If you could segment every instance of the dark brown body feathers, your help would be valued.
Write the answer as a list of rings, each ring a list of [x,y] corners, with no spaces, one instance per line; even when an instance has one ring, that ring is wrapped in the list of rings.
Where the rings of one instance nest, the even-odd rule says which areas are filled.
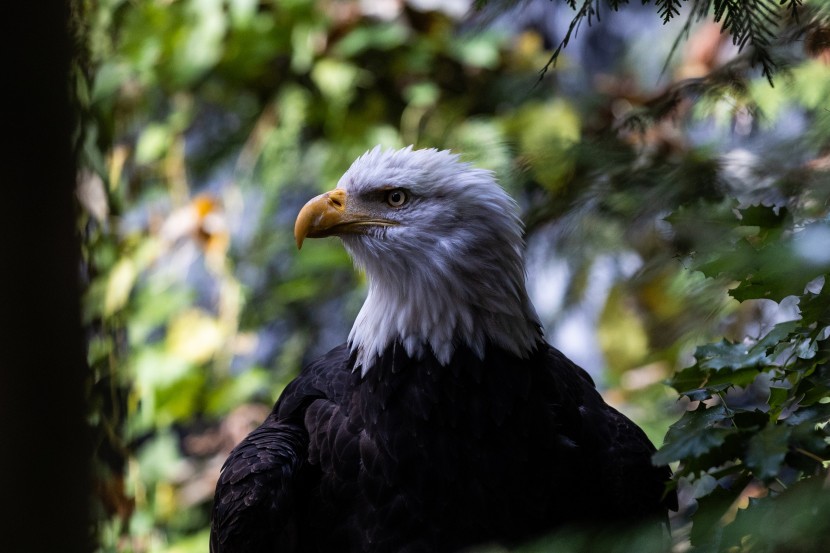
[[[354,360],[345,344],[307,366],[299,377],[287,387],[266,421],[235,448],[225,465],[217,486],[211,533],[212,553],[305,552],[449,552],[480,543],[518,543],[566,525],[627,523],[663,519],[676,498],[663,496],[669,468],[651,466],[653,447],[641,429],[602,400],[589,376],[555,349],[541,342],[529,359],[519,359],[495,347],[488,347],[483,361],[461,346],[448,366],[442,366],[433,358],[411,359],[399,344],[392,344],[365,377],[353,369]]]

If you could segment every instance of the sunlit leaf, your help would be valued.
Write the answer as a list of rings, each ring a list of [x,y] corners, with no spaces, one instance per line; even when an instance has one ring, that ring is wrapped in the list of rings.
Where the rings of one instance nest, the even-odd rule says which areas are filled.
[[[598,338],[610,368],[616,374],[620,374],[626,370],[643,364],[649,348],[647,333],[636,311],[632,309],[629,301],[619,288],[615,288],[610,293],[599,321]]]
[[[172,142],[172,137],[167,126],[158,123],[154,123],[147,126],[140,136],[137,144],[135,156],[138,163],[149,163],[157,160],[163,156],[169,148]]]
[[[223,344],[225,338],[220,322],[213,317],[203,311],[192,309],[182,313],[173,320],[168,330],[166,343],[171,354],[191,363],[202,363],[210,359]]]
[[[132,259],[125,257],[116,263],[108,276],[103,311],[104,315],[111,315],[125,306],[129,298],[135,282],[137,274],[135,266]]]
[[[456,55],[462,63],[471,66],[492,69],[496,67],[500,58],[499,45],[493,39],[485,34],[478,34],[464,37],[456,41],[453,49]]]
[[[572,105],[562,100],[555,100],[548,103],[529,103],[522,108],[507,125],[508,132],[516,136],[520,149],[520,154],[525,157],[536,178],[545,187],[551,190],[555,190],[564,184],[565,179],[573,172],[575,159],[570,150],[579,140],[581,135],[581,120]]]
[[[180,459],[180,450],[175,436],[167,431],[158,434],[155,438],[139,449],[137,455],[140,461],[139,465],[142,477],[151,482],[163,481],[172,479],[179,467]]]
[[[231,409],[249,400],[256,395],[267,391],[270,377],[267,370],[260,368],[251,368],[231,379],[225,381],[219,386],[211,390],[209,395],[206,409],[209,414],[220,416],[227,414]]]
[[[320,89],[322,93],[332,101],[339,103],[347,103],[354,91],[354,87],[357,81],[358,71],[354,65],[331,58],[323,58],[316,63],[311,72],[311,76],[315,83]]]
[[[203,553],[209,550],[209,537],[210,535],[209,528],[187,537],[175,540],[162,550],[160,553]]]
[[[134,369],[137,381],[142,390],[148,393],[152,393],[159,388],[169,386],[186,377],[189,372],[194,369],[193,365],[183,358],[169,354],[158,348],[146,348],[139,350],[134,362]]]
[[[182,83],[186,83],[199,77],[219,60],[222,53],[221,47],[227,25],[224,10],[224,0],[187,0],[186,16],[189,24],[181,30],[176,46],[173,51],[173,69],[176,80]]]
[[[229,0],[228,3],[229,13],[235,25],[244,25],[249,23],[255,15],[257,10],[258,0]]]
[[[369,49],[387,50],[404,44],[410,32],[407,27],[399,22],[390,22],[369,26],[363,26],[355,28],[340,40],[336,45],[334,50],[338,55],[348,58],[354,57]]]
[[[428,82],[422,82],[411,85],[404,90],[404,95],[411,105],[418,107],[427,107],[433,105],[439,97],[440,91],[434,83]]]

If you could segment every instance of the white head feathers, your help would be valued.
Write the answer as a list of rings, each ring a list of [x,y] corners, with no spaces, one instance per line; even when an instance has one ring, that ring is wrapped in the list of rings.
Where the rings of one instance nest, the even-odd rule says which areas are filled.
[[[420,356],[430,349],[442,365],[449,363],[458,343],[465,344],[482,358],[487,340],[522,358],[532,351],[541,337],[540,323],[526,293],[521,225],[515,203],[495,181],[492,173],[462,162],[450,151],[404,149],[395,151],[377,147],[357,159],[340,180],[337,187],[364,205],[374,202],[395,225],[374,227],[363,233],[340,236],[356,265],[365,270],[369,280],[369,293],[348,338],[364,374],[389,344],[399,339],[410,356]],[[395,188],[405,192],[405,204],[394,208],[383,201],[383,194]]]

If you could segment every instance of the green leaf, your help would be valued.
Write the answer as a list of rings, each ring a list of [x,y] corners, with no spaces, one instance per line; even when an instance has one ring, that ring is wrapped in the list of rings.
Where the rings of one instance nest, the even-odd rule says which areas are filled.
[[[326,98],[335,103],[345,104],[349,102],[353,94],[358,79],[359,71],[357,67],[352,64],[332,58],[322,58],[315,64],[311,72],[311,78]]]
[[[701,346],[696,350],[695,355],[701,368],[706,369],[719,370],[726,369],[735,370],[739,369],[760,367],[765,364],[767,357],[765,351],[755,349],[743,343],[731,343],[725,339],[720,342]]]
[[[269,377],[268,371],[260,367],[255,367],[245,371],[231,379],[226,380],[209,391],[206,408],[207,413],[214,416],[224,416],[235,407],[249,401],[257,395],[265,395],[264,392],[268,389]]]
[[[433,106],[439,99],[441,92],[434,82],[425,81],[411,84],[404,91],[404,96],[410,104],[415,107],[424,108]]]
[[[732,386],[742,386],[751,383],[761,370],[774,365],[771,354],[775,353],[775,347],[790,336],[800,326],[800,321],[787,321],[774,326],[772,330],[754,345],[742,343],[733,343],[726,340],[698,347],[695,354],[698,364],[682,371],[671,380],[672,385],[682,393],[688,395],[705,386],[706,390],[719,391]]]
[[[478,67],[488,69],[495,69],[498,65],[500,58],[499,45],[495,36],[482,33],[478,33],[458,40],[453,43],[452,52],[463,64],[473,67]]]
[[[125,306],[129,298],[135,282],[137,274],[135,264],[131,258],[124,257],[111,270],[107,280],[106,291],[104,299],[103,314],[107,316],[111,315]]]
[[[767,425],[763,430],[754,435],[749,441],[749,446],[744,461],[757,477],[765,480],[775,478],[779,473],[788,450],[788,440],[792,432],[792,427],[782,424]]]
[[[203,553],[209,550],[210,544],[210,529],[205,529],[197,533],[177,540],[171,543],[162,553]]]
[[[756,432],[767,426],[769,419],[768,414],[759,408],[749,409],[747,408],[736,412],[732,411],[730,419],[735,426],[742,431]]]
[[[788,405],[788,401],[791,396],[792,390],[791,388],[787,388],[775,386],[771,386],[768,401],[770,416],[771,420],[776,420],[784,408]]]
[[[172,73],[176,82],[185,85],[200,77],[220,59],[222,52],[222,43],[227,27],[227,22],[224,11],[225,7],[223,0],[191,0],[187,3],[184,17],[189,24],[185,26],[176,34],[172,49],[171,56]]]
[[[765,228],[776,228],[781,227],[783,222],[789,217],[789,211],[785,208],[777,208],[772,206],[756,205],[740,210],[741,224],[745,226],[755,226]]]
[[[801,396],[800,403],[804,406],[809,406],[825,400],[830,396],[830,371],[825,364],[817,369],[814,373],[800,382],[798,387],[797,392]]]
[[[820,278],[824,280],[820,292],[816,294],[808,293],[801,297],[800,306],[802,316],[805,321],[816,321],[818,331],[830,324],[830,286],[827,282],[829,276],[825,274]]]
[[[710,494],[698,499],[698,508],[695,516],[690,535],[690,540],[696,551],[721,551],[719,546],[722,538],[722,519],[734,501],[737,495],[736,491],[717,486]]]
[[[759,370],[753,367],[731,371],[722,371],[716,372],[709,370],[702,370],[697,364],[679,372],[667,382],[676,389],[680,395],[685,396],[694,401],[702,401],[714,397],[718,392],[722,392],[734,386],[746,386],[752,383],[759,375]]]
[[[391,49],[405,44],[409,35],[409,30],[402,23],[392,22],[356,28],[343,37],[334,47],[334,53],[345,58],[352,58],[368,50],[373,49],[382,51]]]
[[[180,449],[178,441],[172,433],[167,431],[161,431],[139,448],[137,455],[139,462],[138,466],[142,477],[147,481],[153,482],[175,479],[175,473],[178,469],[178,461],[181,457]]]
[[[165,125],[157,123],[151,123],[144,129],[139,138],[136,148],[136,162],[141,164],[150,163],[159,159],[167,152],[172,142],[172,136],[169,128]]]
[[[667,433],[664,446],[654,455],[653,460],[655,464],[664,465],[672,462],[701,456],[724,444],[727,437],[738,432],[734,427],[723,427],[724,423],[730,420],[724,405],[715,406],[707,409],[704,404],[700,404],[696,410],[686,412],[681,419],[672,425]]]
[[[723,534],[726,545],[734,545],[735,549],[723,549],[724,551],[759,552],[774,551],[778,552],[821,553],[827,551],[827,545],[830,538],[830,526],[826,523],[830,515],[830,495],[822,484],[823,478],[809,478],[796,483],[780,495],[750,501],[748,507],[738,511],[734,522],[725,528]],[[750,543],[757,545],[747,547]]]
[[[769,354],[772,348],[781,342],[789,339],[790,335],[801,325],[801,321],[797,320],[793,320],[776,324],[765,336],[752,347],[752,351],[762,351]]]

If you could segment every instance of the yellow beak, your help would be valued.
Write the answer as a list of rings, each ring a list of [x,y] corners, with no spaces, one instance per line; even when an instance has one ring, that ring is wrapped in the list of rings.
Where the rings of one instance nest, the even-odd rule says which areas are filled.
[[[397,223],[375,216],[354,206],[345,190],[338,188],[315,197],[308,201],[300,211],[296,220],[294,230],[295,241],[299,250],[302,246],[305,237],[314,238],[343,234],[353,234],[365,232],[366,228],[372,226],[390,226]]]

